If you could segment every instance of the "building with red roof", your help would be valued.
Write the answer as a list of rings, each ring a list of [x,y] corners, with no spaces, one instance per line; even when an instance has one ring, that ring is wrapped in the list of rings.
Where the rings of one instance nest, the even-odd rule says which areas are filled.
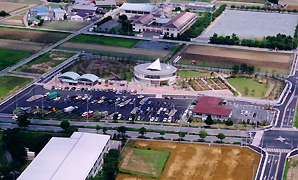
[[[232,110],[230,109],[226,109],[226,104],[225,106],[222,102],[222,98],[212,97],[206,96],[202,96],[196,100],[197,103],[195,107],[192,112],[193,113],[193,117],[198,118],[202,118],[202,120],[205,120],[209,114],[213,120],[218,120],[216,119],[223,120],[227,120],[231,117],[232,113]]]

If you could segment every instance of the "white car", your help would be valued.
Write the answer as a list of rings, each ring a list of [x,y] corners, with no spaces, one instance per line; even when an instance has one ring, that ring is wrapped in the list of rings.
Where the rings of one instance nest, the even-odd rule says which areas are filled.
[[[55,101],[60,100],[60,97],[57,97],[53,99]]]
[[[143,95],[140,95],[136,97],[138,98],[141,99],[139,98],[144,98],[144,96]]]
[[[155,117],[151,117],[150,120],[150,122],[154,121]]]
[[[163,122],[167,122],[167,118],[165,117],[163,120]]]
[[[82,115],[82,117],[86,117],[88,114],[88,112],[84,112]]]
[[[89,110],[88,113],[91,114],[95,111]]]

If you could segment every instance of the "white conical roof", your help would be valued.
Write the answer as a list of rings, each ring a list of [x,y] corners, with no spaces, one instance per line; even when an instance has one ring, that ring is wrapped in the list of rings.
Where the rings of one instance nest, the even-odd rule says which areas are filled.
[[[153,62],[150,66],[147,67],[148,70],[156,70],[161,71],[161,66],[159,58],[157,60]]]

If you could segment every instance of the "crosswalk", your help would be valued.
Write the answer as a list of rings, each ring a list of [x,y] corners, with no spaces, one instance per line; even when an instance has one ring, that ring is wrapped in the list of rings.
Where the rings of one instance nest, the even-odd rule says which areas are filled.
[[[298,129],[294,128],[283,128],[273,127],[272,130],[281,131],[298,131]]]
[[[284,153],[288,153],[292,150],[288,149],[284,149],[272,148],[265,148],[265,151],[270,152],[277,152]]]
[[[257,132],[253,140],[252,145],[257,146],[259,146],[260,143],[264,133],[264,131],[257,131]]]

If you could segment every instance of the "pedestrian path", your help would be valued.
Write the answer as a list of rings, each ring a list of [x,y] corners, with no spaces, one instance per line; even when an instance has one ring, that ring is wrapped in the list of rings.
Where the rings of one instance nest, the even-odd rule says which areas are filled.
[[[257,146],[259,146],[260,143],[264,133],[264,131],[257,131],[252,143],[252,145]]]
[[[298,131],[296,128],[283,128],[273,127],[272,130],[281,131]]]
[[[272,148],[265,148],[265,151],[270,152],[277,152],[284,153],[288,153],[292,150],[288,149],[284,149]]]

